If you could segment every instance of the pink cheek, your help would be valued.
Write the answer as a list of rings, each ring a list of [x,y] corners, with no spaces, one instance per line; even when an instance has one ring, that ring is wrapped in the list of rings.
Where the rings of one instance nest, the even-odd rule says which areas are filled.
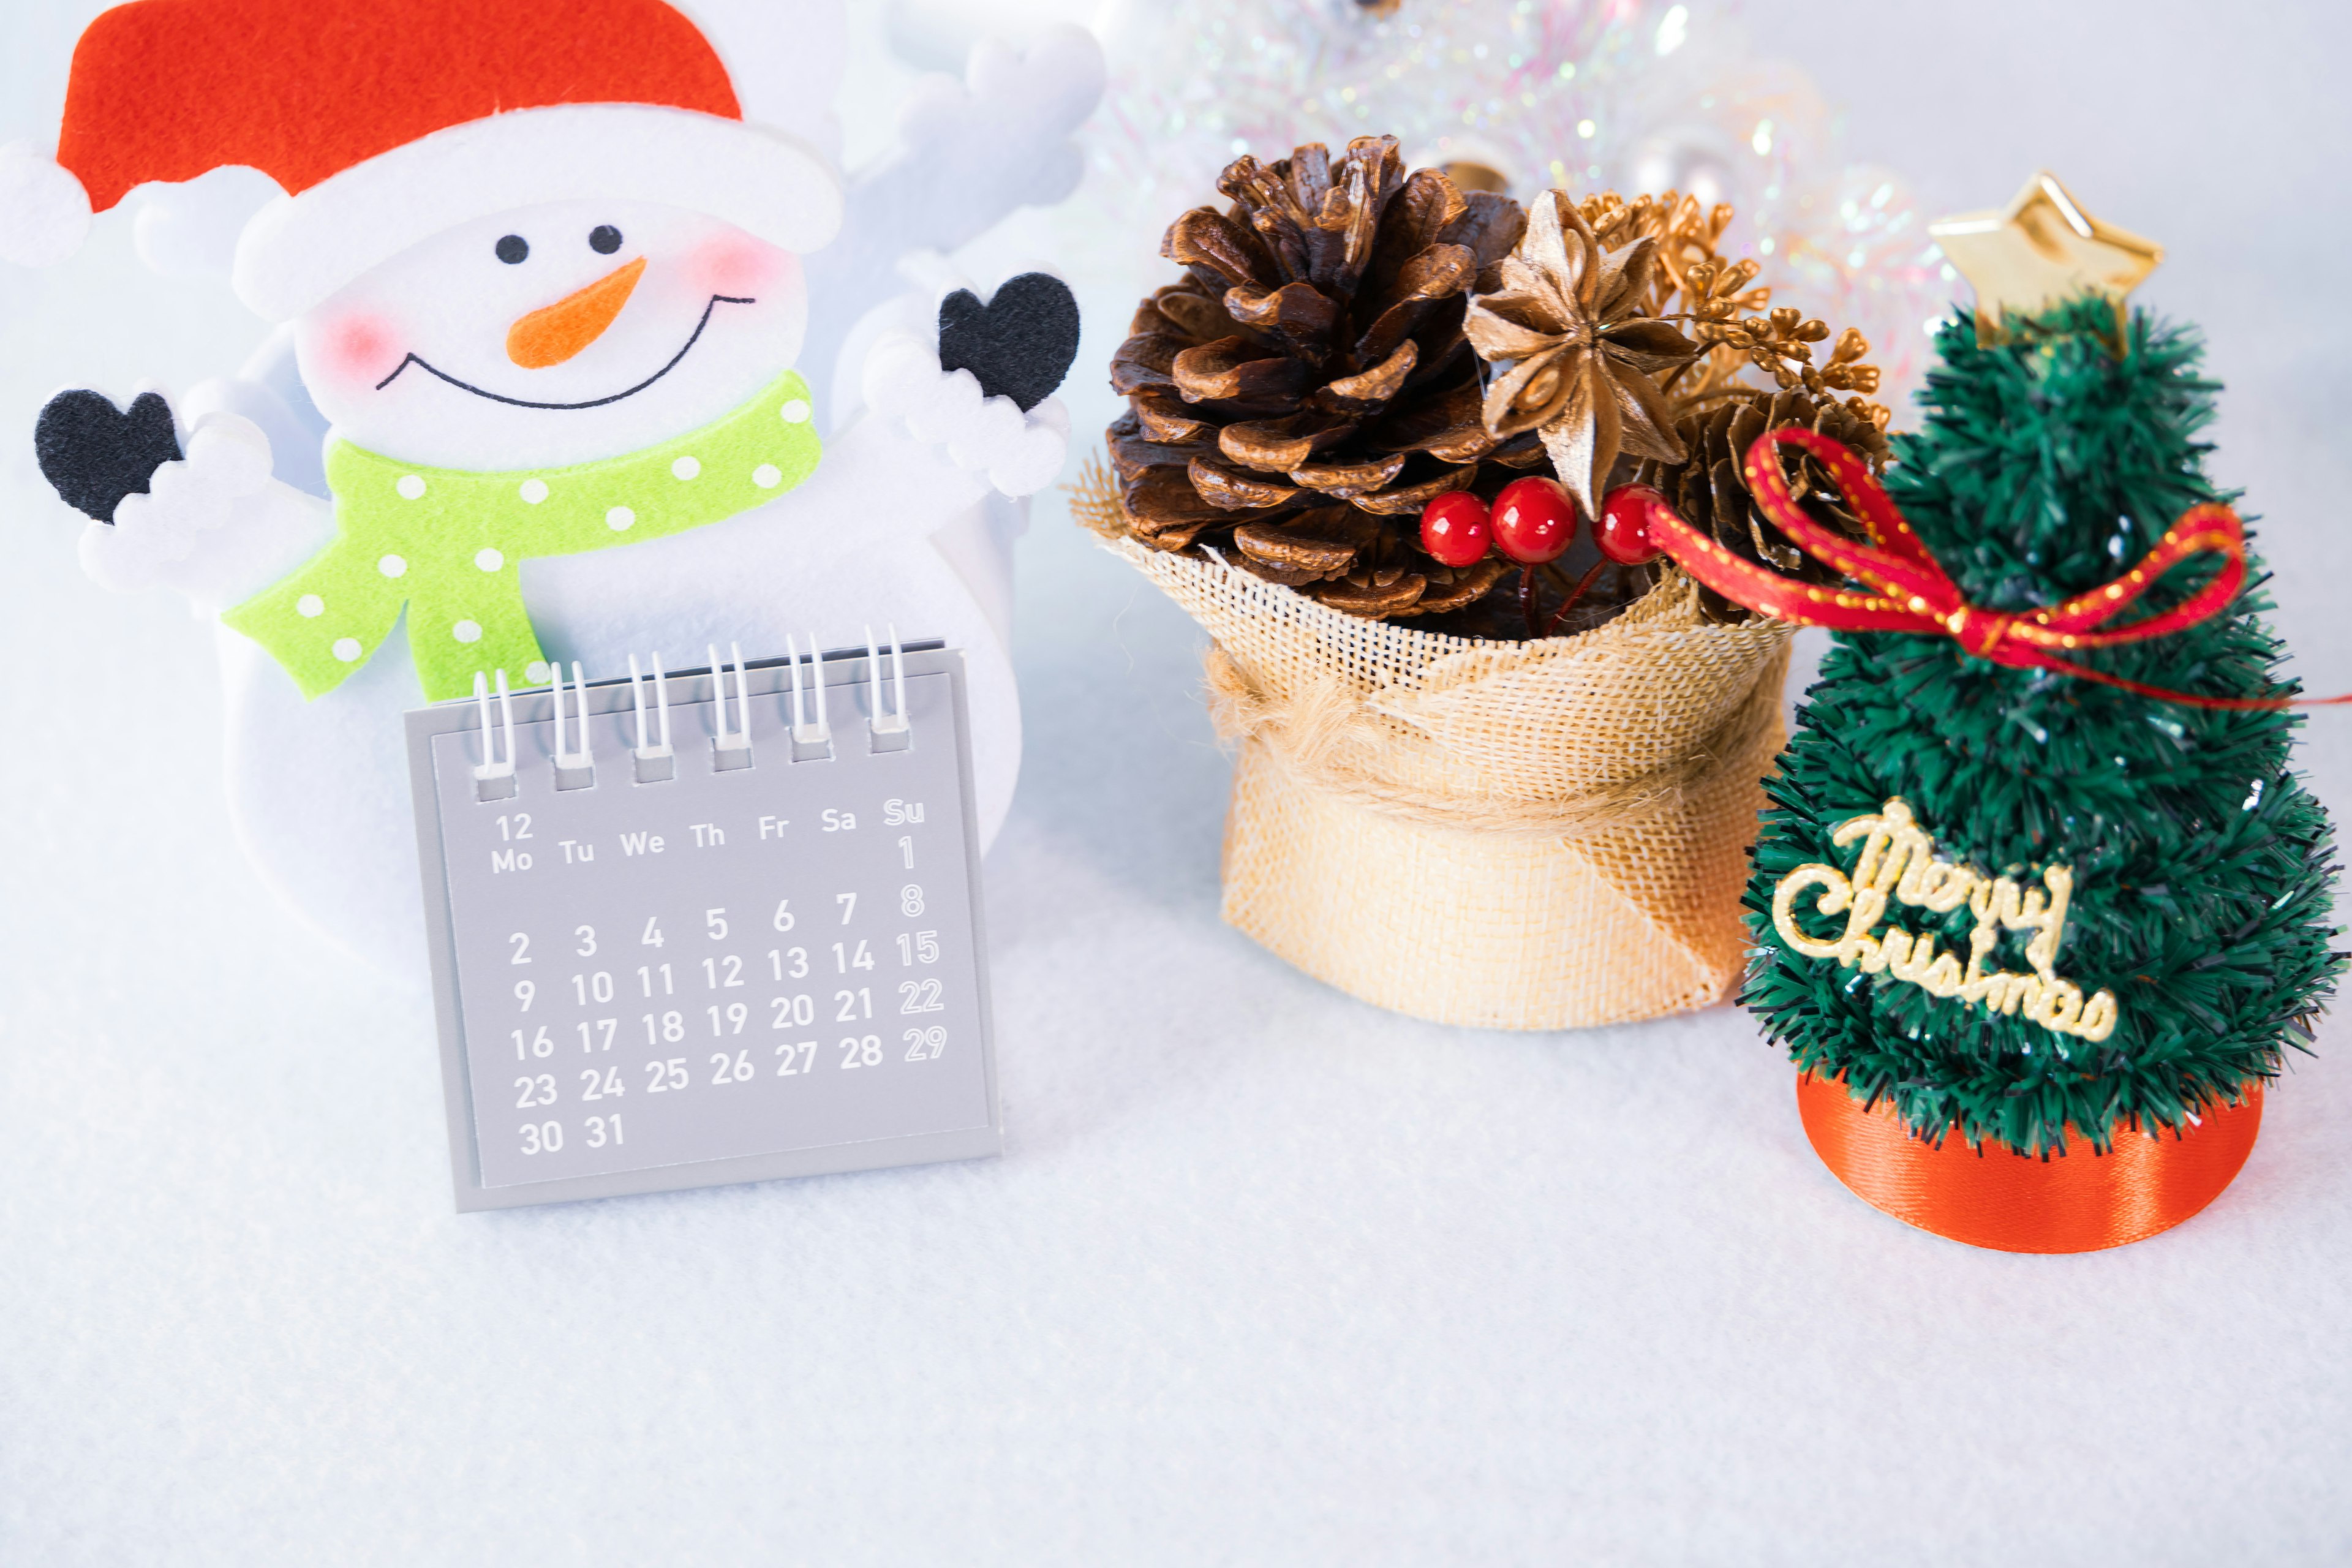
[[[709,240],[690,252],[687,259],[688,276],[701,293],[741,298],[758,298],[785,276],[797,270],[792,255],[745,236],[734,235]]]
[[[391,374],[404,359],[400,338],[385,319],[370,313],[356,313],[328,323],[321,336],[325,363],[331,374],[340,380],[372,386]]]

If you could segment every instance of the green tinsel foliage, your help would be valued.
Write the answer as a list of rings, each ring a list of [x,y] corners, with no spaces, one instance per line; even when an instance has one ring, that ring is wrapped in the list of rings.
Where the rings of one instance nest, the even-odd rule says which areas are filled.
[[[1995,666],[1943,637],[1838,634],[1771,784],[1746,903],[1756,945],[1742,998],[1801,1068],[1843,1078],[1857,1097],[1889,1100],[1916,1134],[1998,1140],[2025,1152],[2063,1152],[2069,1124],[2102,1149],[2130,1126],[2154,1136],[2280,1072],[2284,1047],[2305,1047],[2344,960],[2329,951],[2333,835],[2323,808],[2287,768],[2294,714],[2197,710],[2059,675]],[[2112,307],[2090,297],[2011,323],[2008,342],[1982,348],[1965,313],[1941,327],[1920,432],[1896,437],[1888,490],[1971,603],[2013,612],[2043,606],[2110,581],[2140,559],[2183,510],[2223,496],[2201,472],[2217,384],[2201,377],[2194,335],[2134,311],[2119,358]],[[2071,865],[2074,893],[2056,973],[2121,1005],[2114,1034],[2096,1044],[1784,947],[1771,924],[1771,892],[1783,875],[1810,861],[1852,870],[1861,846],[1833,847],[1836,826],[1900,795],[1946,858],[2038,887],[2042,867]],[[2148,684],[2209,696],[2286,696],[2256,565],[2231,611],[2179,634],[2080,657],[2080,662]],[[1967,963],[1970,910],[1941,916],[1895,900],[1880,926],[1931,934]],[[2140,601],[2148,613],[2179,602],[2213,570],[2190,563]],[[2024,932],[2003,933],[1996,963],[2024,973]],[[1797,916],[1816,937],[1834,938],[1843,921],[1813,912],[1806,897]]]

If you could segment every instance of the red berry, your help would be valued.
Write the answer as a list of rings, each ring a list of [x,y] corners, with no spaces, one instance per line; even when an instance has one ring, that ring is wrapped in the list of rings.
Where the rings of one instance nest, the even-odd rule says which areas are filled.
[[[1578,513],[1565,489],[1553,479],[1532,477],[1513,481],[1497,495],[1493,510],[1493,526],[1497,548],[1509,559],[1528,565],[1553,561],[1564,554],[1574,542]]]
[[[1649,539],[1647,526],[1648,504],[1662,498],[1657,491],[1643,486],[1623,486],[1607,495],[1596,531],[1596,542],[1601,552],[1611,560],[1623,565],[1643,565],[1656,559],[1664,552]]]
[[[1493,536],[1486,504],[1466,490],[1454,490],[1432,498],[1422,513],[1421,536],[1423,549],[1444,565],[1458,567],[1473,564],[1486,554]]]

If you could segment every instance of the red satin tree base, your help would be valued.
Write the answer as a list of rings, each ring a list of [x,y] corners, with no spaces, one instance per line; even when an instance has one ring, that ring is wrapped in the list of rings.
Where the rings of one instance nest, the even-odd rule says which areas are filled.
[[[2069,1131],[2070,1152],[2047,1159],[2025,1157],[1990,1139],[1979,1152],[1955,1133],[1938,1148],[1910,1135],[1887,1102],[1867,1108],[1838,1081],[1807,1073],[1798,1079],[1797,1098],[1805,1130],[1817,1153],[1845,1185],[1877,1208],[1916,1227],[1979,1247],[2024,1253],[2076,1253],[2122,1246],[2158,1234],[2198,1214],[2223,1191],[2242,1169],[2259,1134],[2263,1086],[2254,1083],[2237,1104],[2207,1107],[2184,1136],[2151,1139],[2129,1130],[2119,1131],[2108,1154],[2096,1154]]]

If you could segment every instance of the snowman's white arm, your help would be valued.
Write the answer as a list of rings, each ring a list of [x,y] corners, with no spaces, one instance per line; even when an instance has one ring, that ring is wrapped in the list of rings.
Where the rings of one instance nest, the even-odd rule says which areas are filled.
[[[896,439],[923,452],[918,460],[944,476],[950,468],[965,479],[950,488],[963,492],[951,512],[960,512],[992,489],[1003,496],[1031,496],[1053,482],[1070,447],[1070,417],[1058,400],[1045,400],[1026,412],[1010,397],[987,397],[971,371],[943,372],[939,365],[939,348],[922,335],[900,328],[876,338],[862,371],[866,413],[853,429],[879,425]],[[971,478],[986,480],[974,488]]]
[[[110,524],[93,521],[85,527],[79,548],[86,573],[102,586],[121,592],[164,585],[183,593],[199,612],[216,612],[241,603],[291,572],[327,545],[334,532],[331,504],[272,478],[270,442],[257,424],[225,411],[201,414],[193,420],[182,446],[186,456],[154,469],[146,493],[124,496]]]
[[[994,492],[1013,497],[1029,495],[1051,483],[1061,470],[1067,446],[1067,416],[1057,401],[1046,400],[1025,414],[1007,397],[983,397],[971,372],[942,373],[932,347],[911,331],[895,331],[878,338],[865,365],[865,407],[847,427],[828,440],[816,471],[779,505],[795,531],[794,558],[812,570],[838,556],[923,541]]]
[[[806,258],[811,300],[819,307],[803,363],[828,370],[848,326],[903,283],[893,264],[913,250],[955,251],[1022,205],[1050,205],[1068,195],[1083,174],[1083,156],[1072,135],[1093,111],[1104,89],[1105,66],[1100,46],[1081,27],[1049,28],[1020,54],[992,39],[974,46],[962,83],[942,73],[923,78],[901,110],[898,148],[847,184],[842,231],[832,244]]]

